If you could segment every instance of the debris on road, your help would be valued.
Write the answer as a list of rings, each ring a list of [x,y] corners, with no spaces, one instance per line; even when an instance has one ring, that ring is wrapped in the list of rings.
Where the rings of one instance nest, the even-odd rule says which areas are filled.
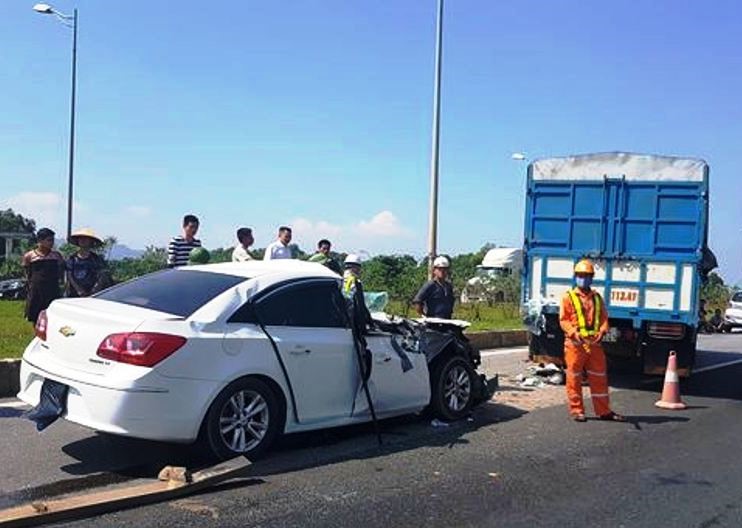
[[[245,457],[238,457],[226,462],[189,474],[185,468],[168,466],[162,469],[159,480],[122,488],[111,489],[45,501],[39,501],[16,507],[0,510],[0,527],[23,526],[36,526],[56,522],[66,522],[123,509],[155,503],[188,495],[222,482],[243,476],[250,463]]]
[[[558,366],[553,363],[549,363],[545,365],[542,363],[537,365],[532,365],[527,367],[527,374],[518,374],[515,378],[520,387],[529,388],[541,388],[547,385],[563,385],[565,380],[563,370]]]
[[[450,426],[450,424],[436,418],[431,421],[431,426],[435,428],[445,428]]]

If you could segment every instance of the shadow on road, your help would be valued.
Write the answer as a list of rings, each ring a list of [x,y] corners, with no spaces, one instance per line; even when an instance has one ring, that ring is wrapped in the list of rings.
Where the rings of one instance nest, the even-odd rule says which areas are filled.
[[[515,419],[525,415],[525,411],[506,405],[489,402],[475,408],[469,418],[440,427],[434,427],[429,416],[409,416],[385,420],[380,423],[383,445],[378,446],[372,423],[285,436],[268,457],[253,464],[253,475],[268,475],[293,471],[351,460],[371,459],[393,453],[425,447],[447,447],[451,449],[469,442],[465,437],[469,433],[481,428]]]
[[[446,446],[452,449],[459,445],[468,443],[466,434],[480,428],[518,418],[526,412],[510,406],[489,402],[474,409],[469,418],[440,427],[431,426],[431,418],[425,415],[407,416],[380,421],[383,445],[378,447],[372,424],[364,424],[283,436],[265,458],[254,463],[252,474],[261,476],[300,470],[353,459],[370,459],[392,453],[428,446]],[[180,465],[195,470],[214,463],[208,452],[198,445],[179,445],[125,438],[101,433],[62,446],[63,452],[77,461],[60,469],[74,477],[51,485],[23,490],[23,500],[32,500],[140,478],[155,478],[164,465]]]
[[[626,415],[627,423],[634,426],[635,430],[643,431],[642,425],[656,425],[668,423],[682,423],[689,422],[691,418],[675,416],[651,415],[644,416],[640,415]]]

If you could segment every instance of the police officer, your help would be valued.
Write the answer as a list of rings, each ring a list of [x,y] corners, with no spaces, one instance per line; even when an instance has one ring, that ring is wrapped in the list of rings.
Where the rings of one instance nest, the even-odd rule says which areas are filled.
[[[434,318],[451,319],[454,305],[454,294],[453,287],[449,279],[450,263],[448,259],[444,256],[434,258],[433,267],[432,280],[428,281],[418,292],[413,301],[416,306],[419,315]]]
[[[610,407],[605,356],[601,341],[609,329],[607,311],[602,297],[591,288],[594,271],[593,264],[588,260],[582,260],[575,265],[574,272],[576,286],[565,293],[561,301],[560,312],[560,325],[565,335],[564,354],[566,365],[566,386],[570,416],[577,422],[586,422],[582,391],[582,381],[583,369],[587,374],[593,407],[598,419],[622,422],[626,421],[624,417],[612,411]]]

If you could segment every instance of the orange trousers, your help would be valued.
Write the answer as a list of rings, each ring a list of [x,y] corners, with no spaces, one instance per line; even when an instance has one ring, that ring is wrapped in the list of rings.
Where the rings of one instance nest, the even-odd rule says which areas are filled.
[[[600,344],[589,345],[589,354],[582,345],[574,343],[570,340],[565,340],[564,354],[566,366],[566,388],[570,415],[585,414],[582,392],[583,369],[587,374],[593,407],[596,416],[602,416],[611,413],[609,398],[605,354]]]

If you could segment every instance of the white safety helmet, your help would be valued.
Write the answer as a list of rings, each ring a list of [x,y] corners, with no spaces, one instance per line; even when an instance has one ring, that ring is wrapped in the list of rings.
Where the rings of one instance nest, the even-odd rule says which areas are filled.
[[[438,268],[448,268],[450,267],[450,263],[448,259],[444,256],[439,256],[434,259],[433,263],[433,267]]]
[[[348,254],[344,260],[344,264],[346,267],[350,265],[356,265],[361,266],[361,260],[359,256],[355,254]]]

